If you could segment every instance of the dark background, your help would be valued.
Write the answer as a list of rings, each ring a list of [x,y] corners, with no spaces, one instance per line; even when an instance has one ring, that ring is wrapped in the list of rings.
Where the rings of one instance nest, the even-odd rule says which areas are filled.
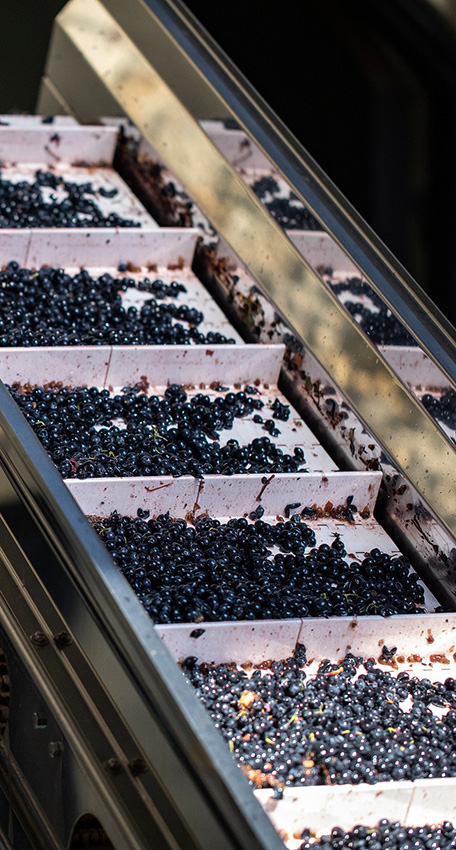
[[[231,0],[210,4],[205,0],[187,0],[186,4],[327,173],[445,313],[456,324],[456,35],[426,0],[302,0],[294,4],[265,0]],[[54,17],[64,4],[61,0],[10,0],[2,5],[2,56],[0,66],[0,112],[33,111]]]
[[[210,6],[205,0],[186,0],[186,3],[266,100],[414,277],[455,325],[456,319],[456,33],[427,0],[303,0],[299,4],[279,3],[269,0],[235,0]]]
[[[54,18],[65,4],[66,0],[2,0],[0,7],[0,23],[2,34],[2,42],[0,64],[0,112],[5,113],[13,111],[26,112],[34,112],[40,80],[44,65]]]

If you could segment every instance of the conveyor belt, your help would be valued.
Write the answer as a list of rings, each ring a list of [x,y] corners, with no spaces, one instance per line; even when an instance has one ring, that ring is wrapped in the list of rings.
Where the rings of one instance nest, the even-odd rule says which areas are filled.
[[[453,798],[456,767],[423,725],[455,713],[451,697],[416,708],[417,736],[433,756],[411,779],[401,763],[396,774],[361,755],[356,776],[322,757],[312,731],[297,777],[275,760],[285,734],[305,727],[299,706],[291,705],[284,683],[278,706],[262,705],[252,682],[268,676],[273,662],[296,656],[289,669],[304,668],[306,684],[315,678],[320,662],[330,659],[317,681],[344,681],[344,656],[372,659],[358,673],[376,670],[423,680],[440,683],[455,675],[454,538],[339,389],[329,363],[320,362],[294,331],[293,317],[279,310],[198,208],[177,177],[136,130],[124,129],[140,144],[136,160],[123,139],[114,160],[149,213],[111,167],[118,121],[94,128],[22,119],[0,127],[2,179],[32,181],[38,169],[70,183],[91,183],[104,220],[113,209],[135,227],[86,227],[85,213],[76,213],[70,229],[18,228],[0,230],[4,335],[0,355],[0,376],[11,392],[0,391],[0,492],[2,527],[0,621],[2,722],[8,721],[2,747],[2,790],[10,803],[0,806],[0,826],[17,850],[39,847],[192,848],[299,848],[305,828],[318,836],[337,824],[348,830],[361,821],[371,828],[384,816],[411,826],[456,819]],[[314,283],[324,289],[360,273],[338,245],[309,218],[310,232],[293,232],[293,242],[320,278]],[[244,134],[213,122],[203,126],[248,186],[271,174],[285,196],[288,185]],[[452,387],[418,345],[413,349],[382,348],[394,388],[397,374],[418,398]],[[223,741],[181,671],[200,685],[207,669],[214,676],[245,675],[245,690],[230,689],[211,711],[218,727],[227,715],[243,725],[243,735]],[[48,330],[44,308],[37,327],[26,316],[36,305],[20,281],[42,288],[57,326]],[[384,693],[391,714],[385,734],[398,736],[403,696],[397,697],[394,682]],[[152,312],[158,324],[166,319],[172,345],[143,344]],[[428,427],[450,453],[454,433],[424,417]],[[270,756],[245,754],[259,724]],[[331,702],[314,705],[313,731],[320,723]],[[107,279],[109,292],[105,308],[99,294]],[[263,735],[260,707],[271,726]],[[402,753],[410,741],[394,743]]]
[[[372,462],[360,472],[342,471],[324,449],[300,416],[278,390],[277,385],[284,349],[282,344],[245,343],[192,272],[191,268],[197,230],[159,228],[120,230],[114,233],[101,229],[78,232],[39,230],[4,231],[1,235],[2,266],[14,261],[18,264],[5,273],[3,287],[14,289],[20,267],[29,269],[25,277],[35,281],[38,289],[49,276],[49,270],[55,267],[61,268],[68,286],[83,268],[94,282],[105,275],[127,279],[129,283],[119,295],[119,316],[128,316],[128,310],[134,308],[137,316],[155,293],[149,287],[157,279],[166,287],[174,281],[182,286],[177,295],[162,294],[158,302],[167,305],[185,303],[203,314],[198,329],[204,334],[219,332],[233,340],[230,345],[150,346],[117,347],[100,344],[42,348],[30,339],[27,347],[5,347],[0,351],[1,375],[4,382],[19,389],[18,399],[38,436],[43,440],[58,466],[59,437],[54,427],[59,421],[56,407],[43,409],[33,387],[43,387],[44,396],[59,399],[62,388],[74,398],[75,426],[78,430],[86,428],[77,399],[78,387],[94,387],[92,398],[96,397],[96,388],[110,396],[127,399],[132,392],[135,398],[155,396],[158,404],[169,387],[179,385],[185,388],[184,398],[196,409],[200,404],[200,424],[202,414],[215,399],[235,398],[240,392],[244,399],[254,399],[258,406],[245,418],[235,419],[227,430],[220,424],[211,427],[216,434],[200,432],[200,444],[228,446],[234,440],[241,447],[263,439],[278,447],[283,455],[295,456],[299,461],[294,472],[284,473],[275,469],[273,458],[256,461],[255,472],[248,474],[215,475],[208,464],[203,476],[173,478],[162,473],[155,476],[113,478],[117,473],[115,450],[106,451],[113,459],[103,466],[109,478],[93,478],[93,466],[97,456],[85,457],[73,446],[64,428],[60,430],[68,445],[66,468],[72,472],[67,486],[83,513],[90,518],[102,537],[113,512],[135,520],[137,527],[136,536],[125,538],[121,556],[113,544],[111,550],[119,566],[114,566],[106,555],[103,559],[104,580],[110,587],[109,593],[121,587],[121,596],[113,597],[111,604],[118,607],[118,615],[122,617],[129,611],[130,624],[136,631],[145,620],[140,607],[153,614],[158,622],[155,632],[179,662],[190,656],[204,664],[235,663],[261,666],[269,659],[280,659],[291,655],[297,645],[304,644],[312,664],[306,668],[307,675],[313,676],[318,659],[329,658],[339,662],[347,651],[366,657],[382,658],[381,647],[396,647],[388,662],[393,672],[407,671],[420,677],[445,678],[453,672],[453,614],[435,613],[440,601],[420,582],[410,585],[417,590],[404,605],[407,584],[388,595],[388,588],[378,595],[381,572],[391,560],[406,565],[398,548],[374,517],[376,501],[381,475]],[[313,550],[315,558],[337,540],[344,553],[333,573],[322,572],[317,587],[300,594],[297,601],[292,600],[298,585],[284,571],[284,556],[293,564],[297,555],[287,554],[287,543],[270,544],[263,553],[263,560],[252,574],[242,572],[235,582],[238,560],[230,564],[229,553],[224,568],[217,568],[217,557],[213,564],[213,574],[205,572],[206,590],[203,583],[193,603],[188,597],[192,574],[198,572],[197,564],[188,563],[185,589],[168,569],[165,586],[161,582],[156,568],[136,567],[134,553],[142,538],[148,540],[148,529],[154,518],[168,516],[177,521],[179,517],[187,528],[198,527],[204,517],[211,516],[218,528],[241,517],[250,529],[262,524],[273,529],[308,528],[312,539],[299,547],[301,571]],[[363,817],[371,824],[383,816],[396,817],[413,824],[426,820],[448,819],[452,815],[441,792],[434,794],[433,786],[453,788],[454,779],[423,779],[420,786],[406,781],[397,784],[398,790],[394,792],[394,813],[390,801],[390,785],[353,786],[348,807],[346,785],[336,786],[302,787],[283,785],[272,774],[269,781],[267,777],[260,783],[282,788],[280,799],[271,798],[272,791],[260,790],[255,792],[258,800],[290,848],[301,846],[297,837],[307,826],[317,832],[327,830],[337,822],[348,829]],[[96,796],[98,823],[82,821],[71,836],[71,830],[53,821],[57,846],[93,846],[104,846],[104,827],[115,847],[124,847],[128,829],[123,836],[111,810],[108,815]],[[285,337],[271,307],[263,300],[257,313],[253,308],[246,312],[245,305],[254,285],[242,271],[234,285],[227,290],[233,303],[241,308],[236,320],[238,328],[242,327],[242,318],[247,321],[243,332],[282,341]],[[43,710],[34,709],[35,733],[47,738],[48,757],[58,764],[71,764],[78,747],[67,724],[64,728],[65,744],[48,738],[46,712],[50,709],[49,702]],[[165,427],[148,414],[148,432],[152,440],[151,459],[147,462],[153,471],[159,463],[171,422]],[[11,745],[32,788],[37,793],[34,776],[22,747],[15,743],[14,728],[21,717],[11,716]],[[325,408],[336,422],[347,430],[352,415],[330,394],[325,396]],[[43,143],[37,131],[21,129],[23,149],[30,132],[28,159],[39,167]],[[55,633],[58,646],[61,632],[68,636],[62,644],[63,648],[79,638],[83,649],[83,634],[73,618]],[[26,555],[57,605],[58,595],[49,582],[49,577],[26,548]],[[264,598],[271,592],[269,565],[273,563],[279,579],[280,591],[275,590],[276,608]],[[82,531],[85,521],[76,519],[77,511],[72,521],[80,525],[82,535],[87,537],[88,552],[99,552],[89,531]],[[366,555],[375,550],[384,554],[383,565],[367,567]],[[10,640],[13,659],[17,650],[11,627],[5,636],[5,648],[8,662]],[[131,805],[138,819],[137,827],[141,833],[147,808],[142,812],[131,796]],[[32,439],[33,451],[48,475],[49,462]],[[55,817],[46,794],[41,794],[40,804],[52,822]],[[34,643],[38,648],[43,634],[43,649],[47,643],[46,630],[35,629]],[[214,261],[211,275],[218,277],[219,291],[223,294],[223,275]],[[251,586],[250,594],[237,597],[237,590],[246,580]],[[97,131],[78,127],[79,138],[92,138]],[[421,566],[418,556],[415,563],[401,571],[402,581],[408,581],[406,572]],[[10,556],[9,574],[19,576],[17,560]],[[95,433],[108,432],[109,419],[95,426]],[[187,688],[184,697],[193,711],[196,699]],[[168,588],[169,603],[157,603],[164,586]],[[361,584],[350,585],[350,574],[359,571]],[[393,352],[389,356],[398,358],[398,369],[402,368],[406,355]],[[123,188],[125,199],[123,208],[133,209],[134,203]],[[319,248],[322,257],[330,249],[321,235]],[[15,312],[11,299],[4,315],[7,322]],[[374,459],[380,457],[374,444],[364,451]],[[199,458],[198,450],[188,441],[185,451]],[[67,164],[62,158],[58,170],[66,180]],[[56,712],[64,697],[62,692],[52,704],[52,710]],[[83,803],[78,812],[72,805],[73,819],[85,815]],[[144,752],[135,759],[146,768],[148,755]],[[136,592],[138,600],[118,572],[119,567]],[[7,710],[8,692],[4,675],[4,714]],[[123,756],[111,755],[111,761],[121,768]],[[330,620],[315,618],[317,609],[330,615]],[[126,427],[121,417],[113,420],[117,430]],[[92,182],[104,179],[103,173],[91,173]],[[5,521],[11,535],[14,525],[5,512]],[[383,610],[397,612],[387,619],[379,615]],[[372,589],[362,592],[360,586],[370,580]],[[193,610],[192,619],[185,623],[185,610]],[[176,554],[182,550],[178,535],[175,539]],[[66,129],[62,127],[58,130],[64,146]],[[36,675],[29,666],[29,675],[38,687]],[[99,660],[92,656],[96,671],[100,675]],[[13,536],[19,543],[21,535],[16,526]],[[68,602],[62,607],[65,593],[58,604],[63,614]],[[418,788],[423,788],[423,800],[417,801]],[[67,710],[74,706],[68,690]],[[316,808],[318,813],[309,821],[309,811]],[[221,543],[218,552],[221,557],[227,544]],[[52,287],[48,282],[47,290],[51,304]],[[24,169],[19,163],[15,165],[17,175]],[[242,794],[249,795],[248,787],[243,783]],[[173,796],[177,793],[175,785],[168,786]],[[179,443],[176,450],[182,453],[185,443]],[[27,578],[26,585],[33,598],[33,590]],[[412,610],[415,603],[417,613],[398,613]],[[187,604],[181,604],[182,594],[186,594]],[[25,426],[21,426],[25,437],[30,440]],[[231,570],[231,578],[225,581],[224,575]],[[78,334],[77,317],[72,317]],[[82,145],[87,157],[88,143]],[[52,473],[53,483],[55,489],[56,473]],[[58,676],[52,684],[62,683]],[[141,283],[145,278],[150,290]],[[378,798],[379,789],[386,796]],[[46,701],[42,690],[39,699]],[[216,747],[222,749],[225,745],[220,742]],[[136,418],[136,429],[142,418]],[[15,684],[13,675],[12,688],[13,697]],[[310,391],[304,382],[303,391]],[[37,275],[40,268],[47,271]],[[287,581],[293,590],[288,592]],[[434,593],[438,586],[434,579]],[[296,457],[296,448],[302,453]],[[298,238],[307,239],[304,233]],[[223,254],[223,246],[217,249]]]

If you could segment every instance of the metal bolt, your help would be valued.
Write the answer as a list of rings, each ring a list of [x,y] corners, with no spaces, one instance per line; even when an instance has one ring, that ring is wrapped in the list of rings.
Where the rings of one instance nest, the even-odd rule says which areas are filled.
[[[59,648],[63,648],[68,646],[72,644],[73,640],[72,636],[67,631],[62,631],[54,634],[54,640],[56,644]]]
[[[135,776],[146,772],[148,768],[146,763],[144,759],[140,757],[133,759],[129,762],[129,768],[131,772]]]
[[[119,759],[115,757],[112,757],[105,762],[105,768],[111,773],[115,774],[119,773],[124,769]]]
[[[46,728],[48,723],[47,718],[45,714],[41,712],[33,712],[33,729],[41,729]]]
[[[49,644],[49,640],[45,633],[41,631],[37,631],[31,635],[30,639],[33,644],[38,647],[42,647]]]
[[[57,758],[61,756],[63,752],[64,746],[63,748],[63,743],[59,741],[50,742],[48,746],[48,753],[51,758]]]

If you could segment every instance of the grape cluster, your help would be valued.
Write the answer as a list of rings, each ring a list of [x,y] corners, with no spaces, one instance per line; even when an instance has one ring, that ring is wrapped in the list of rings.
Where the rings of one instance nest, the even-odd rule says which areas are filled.
[[[268,194],[273,198],[263,203],[265,207],[282,228],[289,230],[322,230],[321,225],[305,206],[304,207],[295,194],[291,191],[288,198],[278,197],[273,197],[279,190],[279,186],[273,177],[267,176],[261,178],[254,183],[252,187],[254,192],[260,200],[264,200]]]
[[[358,317],[360,326],[374,343],[381,345],[416,346],[417,342],[402,324],[391,312],[373,289],[362,279],[355,277],[342,282],[336,282],[329,280],[329,284],[336,294],[346,291],[350,292],[354,295],[366,295],[379,311],[375,312],[359,302],[345,301],[345,306],[353,316]]]
[[[235,343],[217,332],[200,333],[198,326],[205,318],[200,311],[183,304],[156,302],[169,298],[175,299],[187,289],[176,280],[166,285],[160,278],[153,281],[146,278],[138,282],[128,277],[113,278],[108,272],[94,280],[86,269],[71,277],[61,269],[44,267],[35,272],[21,267],[14,261],[0,272],[0,346],[136,345],[169,344],[206,344]],[[121,293],[131,289],[149,293],[155,297],[146,300],[140,308],[123,306]]]
[[[330,834],[324,835],[317,839],[313,838],[310,830],[306,829],[301,836],[304,840],[299,850],[321,850],[370,850],[453,850],[456,846],[456,829],[451,822],[445,822],[440,825],[427,825],[412,827],[403,826],[398,822],[392,822],[387,819],[382,819],[375,828],[359,824],[347,832],[339,827],[334,827]]]
[[[372,660],[367,660],[348,654],[340,664],[326,660],[321,663],[315,678],[307,679],[305,647],[298,645],[293,657],[282,661],[264,662],[252,672],[232,664],[198,666],[196,657],[189,657],[183,663],[184,671],[249,779],[255,786],[281,789],[285,786],[302,785],[378,783],[383,781],[456,776],[456,680],[448,677],[443,684],[400,672],[396,677]],[[441,719],[432,712],[433,705],[445,710]],[[382,655],[382,662],[388,661],[388,652]]]
[[[113,212],[105,216],[91,197],[98,193],[101,197],[111,198],[118,194],[118,189],[107,190],[102,187],[94,188],[91,182],[81,183],[72,183],[52,173],[39,170],[35,173],[35,182],[22,181],[16,182],[0,178],[0,228],[41,228],[56,227],[60,228],[139,227],[139,223],[122,217]],[[50,200],[46,201],[42,191],[43,186],[65,192],[63,200],[58,200],[55,194],[51,194]]]
[[[235,419],[241,419],[264,407],[264,402],[255,397],[256,388],[248,386],[245,391],[231,392],[213,398],[200,392],[189,399],[185,390],[175,383],[166,389],[163,397],[149,396],[137,387],[124,387],[121,393],[112,396],[107,389],[100,390],[96,387],[44,387],[26,388],[16,385],[7,387],[63,476],[69,478],[165,475],[180,476],[185,474],[197,477],[211,473],[225,474],[260,472],[298,472],[305,460],[302,448],[296,447],[293,455],[285,453],[267,437],[254,438],[250,443],[241,446],[236,439],[229,439],[225,446],[219,443],[219,430],[232,429]],[[114,423],[118,420],[126,424],[123,428]]]
[[[205,516],[196,519],[194,526],[181,519],[173,519],[167,514],[149,520],[149,512],[139,509],[137,518],[122,516],[115,512],[108,518],[94,518],[94,526],[114,559],[151,616],[157,623],[260,619],[277,619],[297,617],[366,614],[420,613],[424,592],[405,557],[393,558],[375,549],[360,563],[343,560],[347,551],[338,536],[331,545],[323,544],[305,554],[305,550],[316,545],[315,533],[295,514],[290,521],[270,524],[260,519],[249,523],[247,518],[234,518],[223,524],[217,519]],[[280,551],[273,554],[272,547],[278,547]]]

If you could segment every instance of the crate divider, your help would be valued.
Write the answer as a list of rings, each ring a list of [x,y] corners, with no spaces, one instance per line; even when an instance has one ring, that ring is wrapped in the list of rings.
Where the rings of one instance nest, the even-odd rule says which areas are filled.
[[[72,386],[74,374],[79,374],[79,383],[93,384],[102,388],[110,385],[113,389],[135,384],[139,379],[150,392],[176,382],[195,389],[194,381],[197,376],[196,390],[203,388],[209,389],[210,384],[235,386],[257,381],[260,397],[276,386],[284,350],[282,345],[250,345],[240,346],[226,345],[200,346],[171,345],[155,346],[74,346],[0,348],[0,378],[7,383],[18,381],[22,383],[43,384],[53,381],[59,381]],[[110,368],[106,374],[107,363]]]
[[[87,167],[112,166],[117,137],[117,128],[108,126],[67,125],[41,124],[37,126],[28,124],[20,126],[13,124],[9,126],[0,125],[0,159],[3,164],[33,164],[37,166],[63,166],[83,164]]]
[[[264,508],[264,518],[270,522],[299,512],[306,506],[323,506],[330,501],[335,506],[345,504],[348,495],[353,496],[354,503],[373,514],[382,474],[378,472],[359,472],[297,473],[266,475],[258,474],[223,476],[219,475],[206,475],[202,480],[186,476],[175,478],[167,476],[144,478],[117,478],[85,480],[67,479],[67,485],[83,511],[88,514],[95,514],[100,504],[107,513],[117,510],[136,516],[137,508],[150,509],[152,516],[169,510],[172,516],[183,516],[197,504],[196,515],[206,513],[219,517],[247,516],[260,505]],[[318,522],[325,526],[353,528],[355,534],[359,525],[377,523],[372,519],[351,523],[327,519],[323,520],[305,520],[309,525]],[[287,511],[287,505],[300,505]],[[264,477],[270,480],[265,486]],[[366,545],[364,539],[360,551]]]
[[[283,838],[288,850],[298,850],[303,839],[295,838],[306,828],[310,828],[319,836],[330,833],[333,827],[338,826],[349,832],[358,824],[374,828],[380,820],[386,817],[391,821],[397,821],[406,826],[417,826],[437,824],[447,821],[454,821],[456,817],[456,778],[435,778],[431,780],[423,780],[396,782],[383,782],[375,785],[343,786],[320,786],[297,788],[286,788],[282,800],[273,799],[273,789],[261,789],[254,792],[258,800]]]
[[[29,235],[25,264],[35,268],[44,265],[61,267],[116,267],[121,263],[129,264],[148,275],[154,272],[147,272],[147,265],[162,267],[175,266],[177,275],[181,267],[191,267],[198,233],[195,228],[163,228],[152,230],[144,230],[137,228],[93,228],[68,230],[53,228],[45,228],[26,231]],[[0,241],[0,262],[10,260],[8,239]]]

